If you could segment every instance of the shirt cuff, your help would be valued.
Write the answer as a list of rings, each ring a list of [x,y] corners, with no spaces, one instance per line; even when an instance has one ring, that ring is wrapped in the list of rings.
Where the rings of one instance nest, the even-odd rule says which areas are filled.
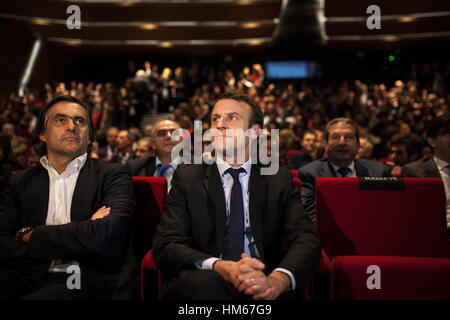
[[[295,278],[294,278],[293,274],[289,271],[283,268],[277,268],[273,271],[278,271],[282,272],[286,274],[290,277],[291,281],[291,289],[294,290],[295,290],[296,286]]]
[[[213,268],[214,263],[219,260],[221,260],[218,258],[212,257],[207,259],[199,261],[194,263],[197,268],[203,270],[212,270]]]

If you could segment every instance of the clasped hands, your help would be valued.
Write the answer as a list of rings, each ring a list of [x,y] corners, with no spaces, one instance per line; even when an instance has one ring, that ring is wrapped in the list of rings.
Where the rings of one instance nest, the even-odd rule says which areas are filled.
[[[239,290],[239,292],[252,296],[254,300],[274,300],[291,286],[291,282],[289,276],[283,272],[275,271],[266,276],[263,271],[265,266],[262,262],[243,253],[240,260],[237,262],[225,260],[218,260],[214,265],[213,270],[217,272],[226,280],[233,284],[234,287]]]

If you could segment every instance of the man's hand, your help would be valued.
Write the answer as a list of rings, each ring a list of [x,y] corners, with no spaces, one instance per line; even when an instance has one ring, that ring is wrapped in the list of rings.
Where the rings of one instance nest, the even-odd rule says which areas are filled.
[[[256,300],[262,299],[269,300],[274,300],[282,293],[288,289],[291,285],[289,276],[285,273],[276,271],[267,276],[263,272],[264,268],[264,264],[253,258],[249,258],[246,254],[242,254],[240,262],[239,288],[237,287],[239,291],[247,295],[251,295]]]
[[[213,270],[220,274],[225,280],[233,284],[233,286],[237,288],[239,284],[239,263],[234,261],[224,260],[218,260],[214,263],[213,268]]]
[[[109,207],[104,206],[100,208],[94,213],[94,214],[91,218],[91,220],[101,219],[109,215],[110,213],[111,208]]]
[[[20,239],[20,241],[24,243],[28,243],[30,238],[33,231],[34,230],[30,230],[30,231],[23,235]]]

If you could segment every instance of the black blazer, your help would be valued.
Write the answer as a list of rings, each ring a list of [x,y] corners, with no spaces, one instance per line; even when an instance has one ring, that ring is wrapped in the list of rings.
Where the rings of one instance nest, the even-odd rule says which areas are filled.
[[[402,167],[401,174],[402,177],[422,177],[441,178],[438,168],[432,157],[423,158],[408,164]]]
[[[153,176],[155,171],[155,164],[156,162],[155,157],[149,157],[145,158],[140,158],[128,160],[125,165],[130,168],[132,176]]]
[[[176,277],[183,271],[195,268],[194,263],[211,257],[221,257],[226,225],[226,208],[224,192],[217,165],[183,165],[175,171],[172,181],[172,187],[165,206],[163,216],[153,243],[153,255],[159,268],[170,277]],[[260,176],[260,167],[253,165],[250,180],[249,212],[251,231],[262,261],[266,266],[266,274],[278,267],[286,268],[294,275],[299,293],[303,291],[321,257],[321,242],[317,232],[305,213],[291,175],[288,170],[280,168],[277,174],[269,176]],[[283,240],[287,250],[283,251]]]
[[[80,171],[72,199],[71,212],[71,222],[63,225],[51,226],[45,225],[48,210],[49,192],[49,180],[48,173],[42,164],[11,176],[9,184],[0,198],[0,264],[5,265],[21,263],[30,263],[39,260],[67,259],[77,260],[85,269],[109,273],[116,273],[120,271],[128,248],[128,240],[129,226],[134,210],[135,200],[131,176],[128,168],[117,164],[106,163],[101,160],[92,159],[88,158]],[[31,225],[34,229],[28,244],[24,244],[14,239],[15,234],[20,228]],[[90,220],[91,216],[103,205],[111,207],[111,212],[109,216],[95,221]]]
[[[320,159],[322,160],[317,160],[310,163],[298,170],[298,176],[301,180],[302,189],[302,202],[311,221],[315,222],[315,180],[319,177],[337,177],[336,173],[330,163],[327,159]],[[390,171],[389,167],[381,163],[363,159],[355,159],[354,161],[355,169],[357,177],[390,177]]]

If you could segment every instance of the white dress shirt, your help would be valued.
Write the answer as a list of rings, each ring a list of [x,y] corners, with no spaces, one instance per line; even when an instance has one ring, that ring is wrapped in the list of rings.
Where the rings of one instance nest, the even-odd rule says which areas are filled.
[[[445,190],[446,200],[446,212],[447,228],[450,229],[450,170],[449,163],[445,161],[434,156],[433,158],[435,162],[443,182]]]
[[[67,167],[63,173],[59,174],[50,162],[48,161],[47,156],[43,156],[40,160],[41,163],[48,172],[49,178],[49,196],[48,209],[46,221],[46,225],[59,225],[66,224],[71,222],[71,209],[72,199],[79,173],[86,161],[87,157],[87,153],[86,153],[74,159]]]
[[[86,153],[72,160],[63,173],[59,174],[53,166],[48,160],[47,156],[43,156],[40,161],[44,168],[48,171],[49,179],[49,196],[48,209],[46,221],[46,225],[59,225],[71,223],[71,205],[74,191],[80,171],[87,159],[87,153]],[[57,260],[53,260],[48,271],[51,272],[65,272],[67,267],[71,265],[79,265],[77,261]]]
[[[255,244],[251,231],[251,223],[249,213],[249,197],[250,177],[252,164],[250,159],[238,168],[242,168],[246,171],[239,174],[239,180],[241,184],[244,204],[243,203],[244,211],[244,216],[242,217],[244,220],[244,252],[250,257],[260,259],[260,255]],[[232,176],[225,171],[232,167],[217,156],[216,161],[225,195],[227,221],[226,223],[228,231],[230,212],[229,212],[231,197],[231,192],[234,181]],[[208,270],[212,270],[213,266],[216,261],[221,259],[222,255],[218,258],[214,257],[208,259],[196,262],[195,264],[198,269]],[[291,288],[295,290],[296,284],[295,279],[293,275],[290,271],[283,268],[277,268],[273,271],[279,271],[288,275],[291,280]]]

